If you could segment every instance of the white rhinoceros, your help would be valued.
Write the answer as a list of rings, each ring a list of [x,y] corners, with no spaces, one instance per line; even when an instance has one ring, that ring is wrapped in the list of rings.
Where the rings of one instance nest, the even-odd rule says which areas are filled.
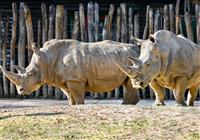
[[[129,63],[127,56],[134,57],[139,57],[139,47],[129,44],[115,42],[110,40],[94,43],[88,43],[80,42],[76,40],[58,40],[54,39],[49,41],[44,44],[44,47],[39,50],[33,45],[33,50],[34,52],[30,63],[27,68],[23,68],[16,66],[18,72],[17,74],[12,72],[7,71],[1,67],[2,71],[8,79],[16,85],[17,90],[19,94],[29,94],[36,90],[40,87],[45,83],[49,85],[57,87],[61,89],[67,96],[70,104],[84,104],[85,91],[102,92],[110,91],[122,85],[126,86],[126,92],[123,103],[126,104],[136,104],[139,100],[139,95],[137,89],[132,88],[131,83],[129,77],[122,72],[113,64],[112,60],[114,60],[121,64],[125,63]]]
[[[185,103],[184,94],[187,88],[189,90],[187,102],[188,105],[192,106],[194,105],[194,101],[197,95],[198,89],[200,85],[200,46],[199,46],[188,39],[178,34],[178,36],[171,32],[163,30],[161,30],[151,35],[150,35],[149,39],[145,40],[136,39],[139,44],[141,44],[141,52],[139,58],[132,58],[131,60],[133,64],[132,66],[128,65],[123,65],[116,63],[116,64],[126,75],[130,77],[133,87],[137,88],[146,87],[150,82],[150,86],[154,91],[156,96],[156,100],[154,105],[164,105],[164,87],[166,87],[173,90],[174,95],[177,103],[177,105],[186,105]]]

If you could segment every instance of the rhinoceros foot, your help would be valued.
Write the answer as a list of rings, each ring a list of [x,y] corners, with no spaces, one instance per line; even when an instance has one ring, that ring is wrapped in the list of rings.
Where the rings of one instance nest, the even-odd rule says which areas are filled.
[[[166,103],[162,102],[155,101],[155,103],[151,106],[165,106],[165,104]]]

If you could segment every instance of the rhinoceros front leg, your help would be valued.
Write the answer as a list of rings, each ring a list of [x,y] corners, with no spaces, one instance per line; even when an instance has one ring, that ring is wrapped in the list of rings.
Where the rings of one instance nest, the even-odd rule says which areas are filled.
[[[185,77],[177,77],[176,80],[175,87],[173,91],[174,92],[174,96],[176,100],[176,106],[186,106],[185,100],[184,98],[184,94],[186,90],[188,83],[188,79]]]
[[[150,84],[149,83],[150,86],[153,90],[155,94],[156,98],[155,103],[154,102],[153,106],[158,106],[165,105],[164,100],[165,96],[164,92],[164,88],[158,84],[156,80],[152,80]]]
[[[190,106],[194,106],[194,102],[196,98],[198,91],[198,87],[191,87],[190,89],[189,87],[189,92],[187,98],[187,105]]]
[[[65,89],[61,89],[63,92],[67,97],[69,105],[76,105],[75,99],[74,98],[70,92]]]
[[[126,92],[124,96],[122,104],[131,104],[135,105],[136,104],[140,101],[140,97],[139,94],[138,89],[133,88],[131,82],[131,80],[129,79],[124,83],[125,89],[126,87]]]
[[[80,104],[84,104],[85,90],[85,83],[75,82],[67,82],[67,85],[68,89],[72,95],[76,103],[76,105]]]

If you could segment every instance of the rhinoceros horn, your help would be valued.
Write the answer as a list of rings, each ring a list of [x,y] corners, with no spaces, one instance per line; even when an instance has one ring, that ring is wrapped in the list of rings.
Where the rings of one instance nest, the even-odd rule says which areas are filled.
[[[26,72],[26,69],[22,67],[15,65],[12,66],[17,70],[19,74],[22,74]]]
[[[18,81],[20,77],[20,76],[12,72],[10,72],[6,70],[0,65],[0,68],[5,76],[12,82],[16,84]]]

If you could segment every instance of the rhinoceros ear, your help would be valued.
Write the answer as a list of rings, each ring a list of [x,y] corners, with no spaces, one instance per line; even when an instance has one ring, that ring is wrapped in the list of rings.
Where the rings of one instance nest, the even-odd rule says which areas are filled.
[[[39,56],[42,56],[44,54],[39,50],[41,49],[38,49],[35,45],[35,43],[33,43],[31,44],[33,52]]]
[[[149,36],[149,40],[153,43],[155,43],[155,39],[153,35],[154,34],[150,34]]]
[[[15,65],[12,66],[17,70],[19,74],[22,74],[26,72],[26,69],[22,67]]]

